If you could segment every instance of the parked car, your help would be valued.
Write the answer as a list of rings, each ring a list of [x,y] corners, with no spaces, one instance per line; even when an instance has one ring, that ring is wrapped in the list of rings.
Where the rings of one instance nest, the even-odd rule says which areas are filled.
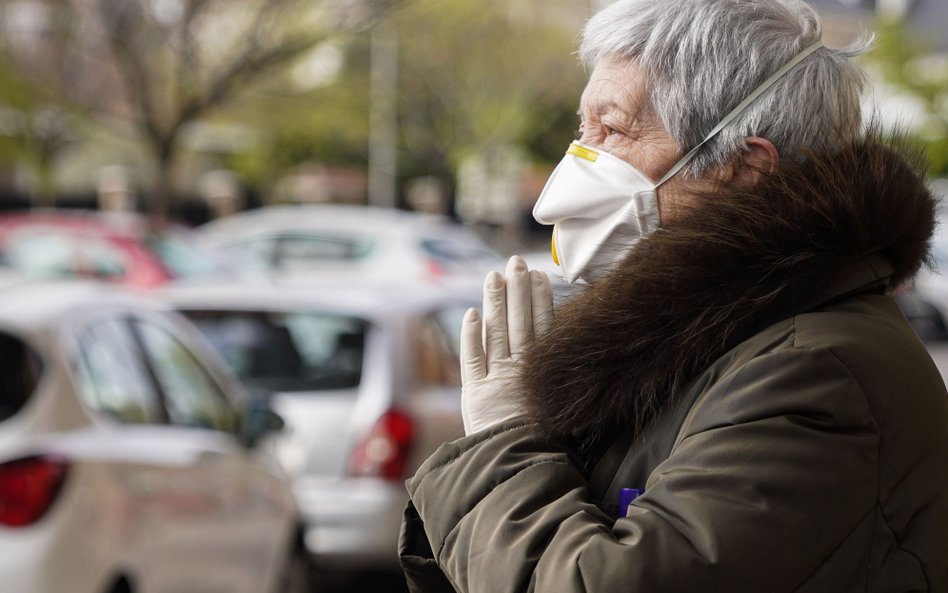
[[[305,542],[318,567],[389,569],[397,567],[396,546],[401,519],[407,499],[404,482],[439,445],[462,436],[458,355],[460,321],[468,307],[479,305],[480,291],[457,292],[435,287],[427,289],[337,289],[285,283],[263,286],[182,287],[167,292],[168,300],[200,329],[250,390],[261,396],[268,394],[273,408],[285,419],[286,428],[275,442],[275,453],[295,480],[296,501],[307,523]]]
[[[256,445],[281,423],[265,406],[250,406],[239,383],[186,319],[97,286],[12,282],[0,287],[0,582],[4,591],[30,593],[192,593],[198,591],[249,593],[305,590],[307,576],[298,515],[289,483],[278,465]]]
[[[386,209],[330,205],[271,207],[244,212],[215,221],[197,229],[202,245],[237,262],[239,267],[286,276],[318,277],[322,283],[333,281],[339,285],[372,282],[382,285],[407,284],[481,283],[488,270],[504,267],[502,259],[473,232],[442,217]]]
[[[223,262],[198,249],[183,226],[171,225],[160,235],[151,235],[143,218],[133,214],[109,214],[63,210],[37,210],[0,215],[0,263],[30,277],[92,279],[148,288],[179,279],[194,279],[233,274]]]
[[[948,230],[940,223],[936,228],[931,241],[931,252],[934,269],[922,268],[910,282],[896,288],[893,296],[903,313],[921,337],[929,341],[937,341],[948,340]],[[939,219],[945,219],[942,214]]]

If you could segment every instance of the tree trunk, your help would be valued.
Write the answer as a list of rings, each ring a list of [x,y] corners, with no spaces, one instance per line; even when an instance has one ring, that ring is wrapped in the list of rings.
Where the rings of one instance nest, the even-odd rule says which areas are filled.
[[[35,183],[33,201],[34,204],[43,208],[54,208],[56,203],[55,186],[53,175],[53,155],[49,154],[45,150],[40,150],[34,162],[34,167]]]
[[[150,232],[160,234],[165,228],[168,222],[174,190],[173,178],[174,161],[173,140],[154,140],[157,161],[156,176],[147,197],[146,213]]]

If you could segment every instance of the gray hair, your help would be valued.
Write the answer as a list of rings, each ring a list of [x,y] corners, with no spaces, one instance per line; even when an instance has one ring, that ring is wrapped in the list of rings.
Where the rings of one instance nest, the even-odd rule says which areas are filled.
[[[797,54],[822,38],[822,24],[814,8],[800,0],[620,0],[593,16],[585,27],[579,54],[589,69],[605,58],[637,61],[647,73],[651,102],[683,154],[695,147],[724,117],[763,82]],[[785,158],[809,150],[829,150],[858,136],[862,121],[860,100],[865,84],[865,74],[852,59],[869,50],[872,40],[866,36],[845,49],[821,48],[804,60],[696,154],[686,170],[693,177],[728,163],[736,152],[748,149],[744,139],[750,136],[766,137]]]

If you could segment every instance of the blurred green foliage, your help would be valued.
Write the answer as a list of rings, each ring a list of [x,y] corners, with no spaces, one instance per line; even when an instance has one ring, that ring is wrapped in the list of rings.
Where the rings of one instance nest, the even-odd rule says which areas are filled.
[[[14,164],[20,162],[26,164],[34,179],[34,196],[39,202],[50,203],[55,190],[52,178],[54,162],[62,150],[70,144],[80,113],[66,97],[58,96],[54,87],[43,85],[17,71],[6,52],[0,51],[0,164]]]
[[[521,147],[537,162],[555,162],[560,158],[577,125],[576,108],[586,77],[574,55],[576,26],[561,15],[564,7],[569,8],[570,0],[551,0],[547,11],[538,10],[538,2],[516,2],[522,9],[497,0],[415,0],[406,2],[390,16],[398,33],[399,177],[435,176],[450,189],[458,165],[466,155],[511,145]],[[333,83],[306,91],[297,90],[289,73],[235,105],[229,113],[259,130],[259,141],[253,151],[228,157],[227,163],[249,184],[264,187],[285,173],[308,162],[365,166],[369,129],[370,30],[331,40],[345,55],[342,69]]]
[[[0,41],[0,162],[33,163],[38,178],[51,178],[50,170],[75,147],[86,153],[98,129],[126,135],[153,162],[156,180],[154,210],[162,210],[162,195],[176,179],[195,179],[195,171],[224,167],[235,170],[243,183],[267,197],[281,178],[310,163],[364,167],[368,161],[372,17],[354,25],[333,21],[330,15],[343,12],[339,7],[376,6],[347,0],[289,0],[191,1],[181,4],[188,9],[166,21],[152,13],[147,0],[99,0],[101,11],[50,0],[66,33],[40,38],[48,68],[35,69],[35,57]],[[399,177],[437,176],[450,192],[459,163],[469,155],[512,146],[522,148],[534,162],[557,162],[577,126],[575,111],[586,77],[574,55],[577,30],[588,8],[571,0],[400,0],[385,19],[398,33]],[[339,72],[316,84],[300,83],[299,68],[315,53],[327,47],[341,56]],[[235,17],[271,4],[282,6],[279,18],[252,28],[252,39],[241,37]],[[242,141],[229,146],[187,140],[189,129],[212,129],[242,130]],[[146,183],[151,168],[134,163],[138,184]],[[43,128],[53,114],[68,126]],[[68,69],[55,55],[76,57]],[[299,18],[282,18],[290,10],[299,10]],[[236,71],[232,82],[220,75]]]
[[[532,156],[542,160],[559,159],[577,124],[575,111],[586,78],[574,55],[576,29],[567,25],[563,11],[565,3],[549,0],[541,10],[538,3],[473,0],[416,0],[397,14],[402,49],[400,91],[401,130],[407,164],[422,170],[440,166],[455,167],[468,155],[510,145],[534,149]],[[563,111],[573,114],[571,118],[562,118]]]
[[[367,144],[369,132],[369,59],[367,34],[361,33],[350,37],[331,40],[333,47],[339,45],[345,56],[340,75],[328,84],[301,91],[293,82],[291,72],[286,72],[234,104],[225,114],[225,118],[240,121],[256,130],[257,140],[251,149],[227,156],[224,164],[238,173],[245,184],[265,190],[281,176],[304,164],[315,162],[332,165],[346,165],[365,166],[367,162]]]
[[[895,87],[920,99],[929,114],[928,120],[914,138],[924,149],[930,161],[932,175],[938,177],[948,177],[948,56],[937,53],[937,43],[921,36],[907,27],[903,22],[886,19],[880,19],[876,26],[877,46],[868,56],[870,63],[878,67],[887,82]]]

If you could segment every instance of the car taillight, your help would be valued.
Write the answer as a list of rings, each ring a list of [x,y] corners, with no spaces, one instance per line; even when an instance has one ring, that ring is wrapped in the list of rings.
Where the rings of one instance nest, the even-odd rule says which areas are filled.
[[[387,479],[398,480],[403,478],[409,451],[414,435],[414,422],[408,415],[396,410],[388,410],[376,423],[368,435],[361,440],[350,457],[349,475],[359,477],[379,477]]]
[[[428,258],[426,262],[427,270],[429,278],[436,280],[440,280],[445,274],[445,270],[443,266],[436,260],[432,258]]]
[[[55,457],[40,456],[15,460],[0,464],[0,525],[12,527],[26,526],[35,523],[49,510],[58,495],[64,480],[68,466],[64,460]]]

